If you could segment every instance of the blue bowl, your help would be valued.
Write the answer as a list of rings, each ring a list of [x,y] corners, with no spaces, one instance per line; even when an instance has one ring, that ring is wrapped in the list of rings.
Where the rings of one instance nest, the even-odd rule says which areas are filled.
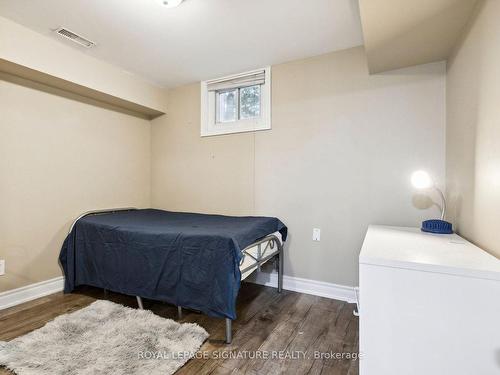
[[[440,234],[452,234],[453,232],[452,228],[452,224],[446,221],[442,220],[432,219],[434,220],[429,220],[422,222],[422,225],[421,230],[425,232]]]

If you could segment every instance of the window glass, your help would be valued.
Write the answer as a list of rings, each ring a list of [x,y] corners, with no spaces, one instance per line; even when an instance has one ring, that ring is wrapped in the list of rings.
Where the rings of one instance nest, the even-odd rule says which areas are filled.
[[[226,91],[218,93],[218,113],[219,115],[218,122],[231,122],[237,120],[237,111],[238,107],[237,98],[237,90],[230,91]]]
[[[255,118],[260,116],[261,98],[261,85],[256,85],[254,86],[244,87],[240,89],[240,118],[243,119]]]
[[[250,71],[200,82],[201,94],[201,129],[200,133],[202,137],[226,134],[258,131],[271,129],[271,67],[266,67]]]

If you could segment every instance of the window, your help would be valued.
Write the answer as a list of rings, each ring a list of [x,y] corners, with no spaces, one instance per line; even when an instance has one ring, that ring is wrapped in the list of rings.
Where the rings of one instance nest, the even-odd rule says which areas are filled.
[[[201,82],[201,136],[207,136],[271,129],[271,111],[270,68],[266,68],[218,79]]]

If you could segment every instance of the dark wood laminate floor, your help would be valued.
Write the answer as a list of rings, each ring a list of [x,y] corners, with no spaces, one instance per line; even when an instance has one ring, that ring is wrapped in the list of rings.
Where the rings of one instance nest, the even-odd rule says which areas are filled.
[[[358,374],[358,361],[328,358],[328,353],[358,353],[358,318],[352,314],[354,306],[343,302],[294,292],[284,291],[280,295],[276,289],[243,282],[238,301],[238,318],[233,324],[233,344],[224,345],[224,320],[210,317],[186,310],[182,322],[196,322],[205,328],[210,336],[200,350],[218,354],[210,355],[208,359],[191,359],[177,374],[318,374],[351,375]],[[136,308],[135,298],[114,293],[104,294],[102,290],[93,288],[83,288],[77,293],[66,295],[59,293],[38,299],[0,312],[0,340],[9,340],[38,328],[59,315],[77,310],[88,305],[97,299],[106,299]],[[177,308],[164,303],[145,300],[144,307],[165,318],[177,319]],[[255,352],[268,353],[284,351],[280,354],[307,352],[306,358],[297,359],[283,358],[271,358],[265,359],[255,358]],[[0,366],[0,375],[12,374]],[[315,352],[324,353],[322,358],[315,358]],[[253,358],[241,358],[245,356]]]

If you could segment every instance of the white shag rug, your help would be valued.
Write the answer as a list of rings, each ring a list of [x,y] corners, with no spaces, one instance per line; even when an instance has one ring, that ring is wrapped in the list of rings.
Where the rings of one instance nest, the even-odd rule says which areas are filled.
[[[78,311],[60,316],[39,329],[8,342],[0,342],[0,364],[20,375],[54,375],[63,374],[67,375],[94,374],[172,374],[191,358],[189,353],[195,354],[209,335],[200,325],[189,323],[181,324],[169,319],[162,318],[149,311],[133,309],[107,301],[100,300]]]

